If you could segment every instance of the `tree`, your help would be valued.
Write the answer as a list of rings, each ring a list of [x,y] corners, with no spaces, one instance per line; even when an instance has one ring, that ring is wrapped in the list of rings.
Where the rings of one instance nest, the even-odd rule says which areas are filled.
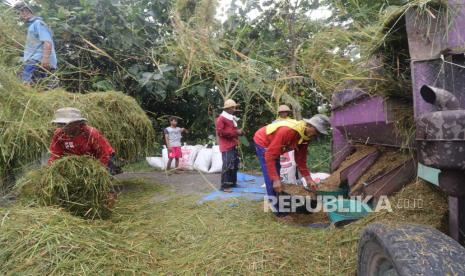
[[[202,17],[196,15],[205,13],[195,13],[189,18],[179,15],[175,18],[176,44],[178,51],[182,53],[187,64],[185,76],[194,76],[213,79],[215,86],[224,98],[234,95],[239,96],[246,104],[254,100],[258,106],[254,106],[252,110],[268,113],[268,120],[273,117],[277,106],[282,102],[291,104],[298,114],[302,108],[302,102],[307,112],[303,115],[309,115],[316,112],[316,106],[325,100],[313,89],[312,81],[307,76],[300,74],[302,65],[299,60],[298,54],[305,45],[306,40],[319,29],[319,23],[311,20],[306,12],[319,6],[317,2],[303,1],[285,1],[261,3],[257,1],[248,1],[245,6],[237,5],[233,0],[231,6],[227,12],[228,16],[226,21],[218,28],[219,21],[204,21]],[[248,14],[254,10],[258,10],[260,15],[256,18],[248,18]],[[201,5],[213,8],[212,1],[203,1]],[[187,83],[193,83],[188,77]]]

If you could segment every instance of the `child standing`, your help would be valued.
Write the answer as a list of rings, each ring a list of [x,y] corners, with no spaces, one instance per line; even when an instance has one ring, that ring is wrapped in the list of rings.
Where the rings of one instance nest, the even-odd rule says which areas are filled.
[[[177,127],[178,121],[176,117],[170,117],[169,122],[171,125],[164,130],[165,138],[166,145],[168,149],[168,158],[169,158],[167,166],[167,170],[171,170],[171,164],[173,159],[175,159],[175,168],[179,168],[179,159],[182,158],[181,143],[182,135],[183,131],[187,133],[187,129]]]

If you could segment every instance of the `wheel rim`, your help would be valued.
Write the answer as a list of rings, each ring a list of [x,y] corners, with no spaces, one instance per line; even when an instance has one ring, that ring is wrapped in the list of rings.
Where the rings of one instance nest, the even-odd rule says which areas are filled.
[[[374,255],[372,260],[370,263],[368,271],[370,273],[367,275],[386,276],[398,276],[398,275],[392,263],[382,254],[378,254]]]

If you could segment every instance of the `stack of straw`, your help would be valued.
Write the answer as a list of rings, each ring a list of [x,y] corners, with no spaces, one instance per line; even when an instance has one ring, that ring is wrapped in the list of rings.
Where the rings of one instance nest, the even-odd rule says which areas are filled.
[[[358,242],[362,228],[375,221],[391,224],[404,223],[417,223],[445,230],[447,219],[447,198],[435,188],[424,182],[411,184],[390,199],[394,212],[375,212],[360,220],[340,229],[329,228],[323,231],[301,226],[285,225],[273,221],[272,214],[263,212],[263,203],[238,200],[212,202],[200,206],[196,204],[196,197],[182,196],[162,190],[167,186],[150,183],[131,184],[132,189],[121,195],[113,221],[85,221],[53,208],[33,208],[17,206],[0,210],[0,274],[25,274],[29,275],[44,274],[153,274],[157,275],[198,274],[228,274],[235,275],[252,274],[281,275],[290,273],[294,275],[356,275]],[[154,193],[165,195],[162,200],[154,201]],[[238,204],[235,208],[228,207],[232,203]],[[322,216],[316,213],[310,216]]]
[[[24,166],[35,162],[47,153],[54,127],[50,122],[56,109],[64,107],[74,107],[81,110],[91,126],[96,127],[106,136],[115,150],[118,157],[128,161],[134,161],[151,153],[154,146],[155,134],[150,120],[134,99],[119,92],[109,92],[82,94],[75,94],[60,90],[56,90],[39,93],[35,90],[21,84],[15,75],[7,73],[6,69],[0,68],[0,137],[0,177],[0,191],[5,189],[7,176],[19,173]]]
[[[112,188],[112,184],[111,177],[107,169],[101,165],[99,161],[87,156],[69,156],[58,160],[49,166],[29,173],[19,181],[18,188],[26,194],[32,196],[36,196],[39,204],[46,206],[59,206],[78,216],[93,219],[97,218],[104,219],[109,217],[111,213],[111,209],[108,205],[108,198]]]

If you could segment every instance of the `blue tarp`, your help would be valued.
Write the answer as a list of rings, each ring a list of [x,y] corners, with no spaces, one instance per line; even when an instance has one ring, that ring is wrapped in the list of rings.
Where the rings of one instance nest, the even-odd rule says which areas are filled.
[[[261,187],[264,182],[263,177],[259,176],[255,176],[247,174],[242,173],[238,173],[238,184],[236,188],[232,188],[232,193],[227,193],[220,191],[215,191],[203,197],[197,204],[202,204],[209,201],[218,200],[222,200],[234,198],[243,198],[248,199],[254,201],[262,201],[266,193],[266,189]]]

